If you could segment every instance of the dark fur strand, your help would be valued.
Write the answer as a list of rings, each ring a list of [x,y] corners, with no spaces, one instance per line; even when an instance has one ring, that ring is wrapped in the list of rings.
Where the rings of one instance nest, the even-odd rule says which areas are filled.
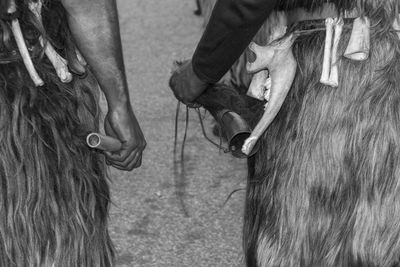
[[[261,151],[249,163],[250,171],[247,194],[244,233],[244,244],[248,266],[372,266],[389,267],[398,265],[400,250],[400,121],[400,40],[391,27],[393,11],[383,5],[375,10],[366,10],[371,16],[371,56],[366,62],[357,62],[341,57],[339,64],[339,88],[333,88],[319,83],[322,61],[325,32],[317,32],[299,37],[294,44],[293,49],[298,65],[296,77],[289,94],[279,114],[262,138]],[[351,27],[346,27],[339,51],[342,56],[349,39]],[[303,23],[298,28],[310,26]]]

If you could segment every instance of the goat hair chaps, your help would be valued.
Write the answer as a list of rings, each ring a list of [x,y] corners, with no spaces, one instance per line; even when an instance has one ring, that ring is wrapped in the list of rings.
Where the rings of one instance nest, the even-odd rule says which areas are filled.
[[[362,11],[371,21],[370,57],[364,61],[356,61],[343,57],[351,32],[352,20],[346,20],[338,50],[339,87],[332,87],[320,83],[324,50],[325,31],[311,30],[325,27],[324,21],[301,21],[294,26],[293,31],[310,31],[297,37],[293,45],[293,53],[298,65],[295,79],[279,113],[260,140],[260,149],[254,158],[249,159],[249,174],[246,197],[244,235],[244,246],[247,266],[269,267],[274,266],[341,266],[386,267],[399,266],[400,248],[400,39],[392,24],[398,13],[399,1],[341,1],[333,1],[339,8],[348,9],[353,8],[352,3],[364,4]],[[294,3],[310,4],[307,8],[314,8],[324,1],[286,1],[291,9]]]
[[[86,146],[85,139],[87,134],[98,129],[99,110],[98,105],[98,84],[89,71],[87,77],[73,76],[72,82],[68,83],[61,82],[49,60],[43,56],[43,49],[30,50],[34,66],[45,84],[36,88],[22,61],[18,57],[15,41],[12,37],[7,15],[3,12],[8,1],[0,0],[0,170],[0,267],[53,266],[61,267],[84,266],[112,266],[114,261],[114,249],[108,233],[107,224],[110,197],[104,159],[97,153]],[[63,57],[75,46],[66,23],[65,11],[59,1],[45,1],[43,12],[44,30],[27,7],[28,1],[17,1],[19,19],[27,45],[34,48],[38,46],[40,34],[44,35]]]

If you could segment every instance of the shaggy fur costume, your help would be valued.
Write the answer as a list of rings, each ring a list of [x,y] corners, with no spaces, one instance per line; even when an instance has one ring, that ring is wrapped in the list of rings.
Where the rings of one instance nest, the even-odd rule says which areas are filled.
[[[245,214],[244,243],[247,266],[349,266],[384,267],[399,266],[400,247],[400,40],[391,25],[398,12],[398,0],[381,1],[366,0],[362,1],[334,1],[340,10],[356,7],[371,20],[371,45],[370,56],[366,61],[356,62],[340,56],[339,64],[339,86],[335,88],[320,84],[324,47],[325,31],[318,31],[300,36],[293,45],[293,52],[298,63],[298,70],[292,87],[278,115],[260,140],[261,148],[258,154],[249,161],[249,173]],[[282,1],[281,8],[286,9],[301,6],[312,9],[327,1]],[[351,33],[352,20],[345,20],[346,24],[339,49],[339,55],[343,55]],[[324,27],[324,21],[298,23],[292,30],[302,30]]]
[[[282,0],[276,11],[285,11],[299,7],[314,10],[327,2],[334,3],[340,12],[357,8],[360,13],[369,17],[371,21],[371,46],[369,59],[357,63],[342,56],[349,40],[352,27],[352,20],[346,20],[339,51],[339,86],[334,88],[320,83],[324,50],[325,31],[312,31],[297,38],[293,46],[293,52],[299,66],[293,85],[278,115],[260,140],[261,148],[255,157],[249,159],[249,175],[247,188],[243,238],[247,267],[291,266],[372,267],[387,267],[400,266],[400,63],[400,39],[391,26],[399,11],[399,0],[338,0],[334,1],[312,0],[301,1],[291,0]],[[245,70],[246,53],[231,68],[228,84],[238,87],[247,87],[250,79]],[[258,44],[265,45],[275,18],[273,13],[254,39]],[[291,31],[324,28],[325,21],[305,21],[292,26]],[[257,122],[262,112],[253,109],[245,111],[235,110],[243,115],[253,111],[252,126]],[[221,98],[227,108],[235,108]],[[213,5],[215,1],[210,0],[208,4]]]
[[[66,84],[61,83],[48,59],[44,56],[42,49],[34,49],[32,55],[35,67],[45,83],[42,87],[35,87],[18,55],[10,64],[0,64],[0,251],[0,266],[55,266],[59,267],[84,266],[112,266],[114,257],[113,248],[107,229],[107,221],[109,205],[109,189],[103,160],[96,152],[89,150],[85,143],[85,136],[98,128],[97,83],[91,74],[84,78],[74,75],[73,82]],[[65,57],[68,52],[74,51],[73,42],[66,23],[65,11],[59,1],[54,0],[45,2],[43,9],[44,29],[40,27],[35,17],[27,7],[27,1],[17,0],[18,16],[28,47],[38,47],[38,37],[40,33],[47,37],[59,53]],[[0,60],[15,54],[16,46],[9,27],[9,19],[5,13],[6,0],[0,0]]]

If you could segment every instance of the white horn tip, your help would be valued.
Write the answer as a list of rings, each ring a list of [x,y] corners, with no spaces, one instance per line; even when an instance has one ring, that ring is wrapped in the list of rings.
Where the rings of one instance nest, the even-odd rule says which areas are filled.
[[[61,81],[64,83],[68,83],[72,81],[73,77],[71,73],[68,71],[63,71],[59,76]]]
[[[259,138],[256,136],[250,136],[250,137],[246,139],[242,147],[242,152],[247,155],[250,155],[251,152],[257,142]]]
[[[41,80],[35,80],[34,83],[36,87],[39,87],[44,85],[44,81],[40,79]]]

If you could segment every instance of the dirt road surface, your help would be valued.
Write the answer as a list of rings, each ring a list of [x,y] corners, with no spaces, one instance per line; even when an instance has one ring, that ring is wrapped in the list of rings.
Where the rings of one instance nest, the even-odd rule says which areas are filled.
[[[148,143],[141,168],[130,173],[111,170],[112,205],[110,213],[110,231],[118,253],[117,266],[168,267],[244,266],[241,245],[242,218],[244,202],[244,190],[235,193],[224,206],[225,201],[231,192],[240,188],[245,188],[246,170],[245,161],[236,159],[229,155],[220,152],[202,137],[198,116],[192,111],[190,115],[185,154],[185,179],[174,173],[173,141],[176,101],[168,87],[168,81],[173,60],[191,57],[202,31],[202,19],[193,15],[195,4],[193,0],[118,0],[122,36],[126,68],[134,110],[140,122]],[[182,140],[184,134],[185,110],[181,108],[178,139]],[[206,118],[206,127],[210,135],[211,119]]]

